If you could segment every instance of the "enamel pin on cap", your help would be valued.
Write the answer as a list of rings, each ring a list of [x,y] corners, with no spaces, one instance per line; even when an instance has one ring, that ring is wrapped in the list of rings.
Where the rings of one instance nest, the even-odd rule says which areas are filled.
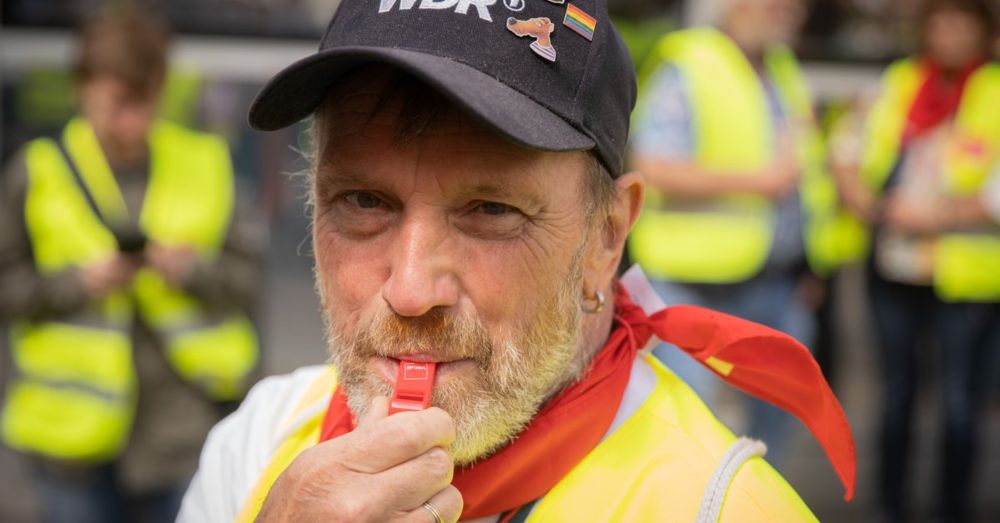
[[[512,33],[519,37],[529,36],[535,39],[530,45],[531,50],[541,57],[551,62],[555,62],[557,56],[556,51],[551,42],[551,35],[555,27],[549,18],[545,17],[532,18],[525,20],[519,20],[511,17],[507,19],[506,26]]]
[[[562,25],[564,25],[585,38],[592,42],[597,22],[597,20],[573,4],[568,4]]]

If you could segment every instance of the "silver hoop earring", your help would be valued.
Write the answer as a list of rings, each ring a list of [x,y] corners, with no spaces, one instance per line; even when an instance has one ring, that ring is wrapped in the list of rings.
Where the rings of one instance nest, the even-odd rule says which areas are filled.
[[[599,313],[603,311],[606,302],[605,297],[601,291],[595,289],[594,297],[590,298],[584,296],[581,306],[581,310],[586,313],[593,314]],[[591,302],[597,302],[592,306],[588,305]]]

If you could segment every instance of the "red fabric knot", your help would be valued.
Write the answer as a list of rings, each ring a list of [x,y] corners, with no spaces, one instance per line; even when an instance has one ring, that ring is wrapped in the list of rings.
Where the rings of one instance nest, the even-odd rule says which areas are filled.
[[[643,309],[632,302],[626,290],[619,283],[616,287],[615,298],[615,319],[618,325],[627,331],[637,347],[642,348],[654,334],[653,329],[648,317]]]

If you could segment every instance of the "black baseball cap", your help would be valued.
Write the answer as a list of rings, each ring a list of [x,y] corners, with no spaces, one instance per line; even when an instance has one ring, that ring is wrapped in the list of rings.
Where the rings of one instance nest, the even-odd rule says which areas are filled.
[[[258,130],[279,130],[311,115],[323,103],[331,86],[362,66],[380,62],[400,69],[427,83],[469,113],[513,141],[534,149],[557,151],[596,149],[599,158],[613,176],[621,175],[630,115],[636,100],[635,72],[623,39],[608,18],[606,0],[343,0],[326,30],[317,53],[296,62],[277,74],[260,92],[250,108],[249,123]],[[545,30],[551,30],[548,47],[544,45]],[[539,41],[525,32],[543,35]]]

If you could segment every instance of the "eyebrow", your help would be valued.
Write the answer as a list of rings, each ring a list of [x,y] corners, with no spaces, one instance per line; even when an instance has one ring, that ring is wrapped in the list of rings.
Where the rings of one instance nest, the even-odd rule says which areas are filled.
[[[337,168],[330,165],[323,165],[318,168],[316,174],[316,183],[328,186],[370,186],[381,185],[360,170]]]
[[[496,199],[509,201],[516,204],[537,209],[544,206],[544,200],[539,190],[534,187],[528,187],[524,190],[518,191],[512,190],[511,185],[497,179],[469,184],[462,184],[449,190],[446,194],[446,198],[469,199]],[[317,171],[317,184],[326,188],[361,187],[384,191],[388,193],[393,193],[392,186],[370,176],[361,170],[348,168],[328,166]],[[500,178],[499,175],[492,178]]]
[[[501,183],[489,182],[481,182],[471,186],[463,186],[456,192],[461,195],[466,196],[482,196],[500,198],[510,197],[514,196],[510,188]]]

